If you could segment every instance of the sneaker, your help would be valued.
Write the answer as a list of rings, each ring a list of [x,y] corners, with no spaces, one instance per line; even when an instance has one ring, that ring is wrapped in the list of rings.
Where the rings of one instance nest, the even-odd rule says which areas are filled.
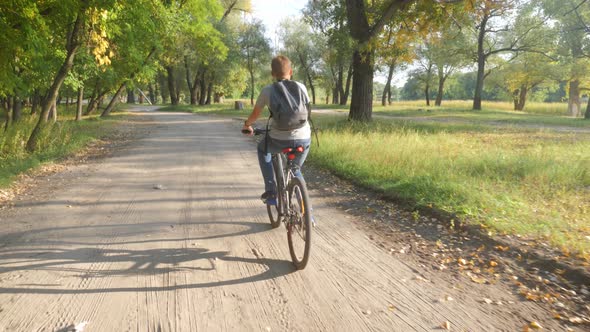
[[[265,204],[270,205],[276,206],[277,204],[276,194],[272,192],[268,191],[266,192],[265,192],[261,195],[261,199]]]

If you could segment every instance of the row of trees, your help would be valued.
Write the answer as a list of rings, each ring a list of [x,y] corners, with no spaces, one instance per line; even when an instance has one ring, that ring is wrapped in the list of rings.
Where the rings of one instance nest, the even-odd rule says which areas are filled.
[[[7,112],[6,127],[22,119],[24,105],[30,106],[30,114],[38,117],[38,122],[27,143],[27,149],[34,152],[40,132],[58,118],[58,101],[65,100],[67,104],[76,95],[77,121],[84,115],[101,111],[101,116],[108,116],[126,91],[128,101],[133,101],[138,87],[150,100],[177,105],[183,97],[187,103],[203,105],[227,95],[241,94],[248,86],[252,96],[261,72],[261,63],[268,65],[272,53],[261,22],[249,20],[242,14],[250,11],[250,0],[70,0],[41,2],[32,0],[8,0],[0,3],[0,76],[0,105]],[[88,101],[84,111],[83,100]]]
[[[415,90],[405,95],[413,95],[419,89],[428,106],[433,96],[435,105],[441,105],[448,80],[463,81],[472,90],[473,110],[480,110],[482,97],[492,95],[513,98],[515,109],[522,110],[531,91],[545,89],[547,94],[565,87],[570,115],[577,116],[582,113],[581,97],[590,87],[590,0],[584,0],[522,0],[430,1],[386,0],[380,1],[327,0],[309,2],[303,13],[304,21],[291,20],[284,22],[281,32],[285,52],[294,59],[302,74],[300,78],[312,88],[320,86],[327,91],[332,103],[346,104],[352,89],[350,119],[367,120],[371,118],[373,74],[376,70],[387,78],[381,97],[383,106],[391,99],[391,83],[398,69],[411,68],[410,77],[404,90]],[[590,118],[590,103],[585,115]]]
[[[349,119],[368,122],[372,115],[374,74],[379,71],[387,78],[380,97],[383,105],[392,100],[392,80],[400,68],[413,68],[408,83],[420,90],[427,103],[441,104],[449,82],[471,79],[473,86],[473,109],[480,109],[485,84],[499,86],[512,96],[517,109],[523,109],[529,93],[551,85],[564,87],[572,116],[581,113],[581,95],[590,88],[590,0],[480,0],[466,1],[444,0],[310,0],[303,12],[302,19],[285,20],[280,29],[281,53],[286,53],[294,62],[298,79],[307,83],[314,104],[320,92],[325,90],[327,102],[350,105]],[[164,103],[204,105],[220,100],[224,96],[248,96],[253,104],[256,90],[270,79],[268,65],[272,52],[262,22],[249,16],[250,0],[69,0],[41,2],[32,0],[6,0],[0,4],[0,105],[8,111],[7,126],[21,118],[24,103],[29,105],[38,122],[27,144],[29,150],[36,150],[36,138],[44,127],[58,116],[56,105],[60,99],[77,97],[77,118],[99,111],[107,117],[124,92],[130,102],[139,87],[152,100]],[[82,99],[88,101],[85,112],[82,107]]]

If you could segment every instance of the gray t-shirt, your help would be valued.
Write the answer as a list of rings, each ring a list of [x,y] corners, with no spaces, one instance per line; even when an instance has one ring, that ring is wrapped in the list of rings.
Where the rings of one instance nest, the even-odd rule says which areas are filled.
[[[307,139],[311,138],[311,128],[308,120],[302,128],[295,129],[290,131],[282,131],[277,129],[273,127],[271,117],[270,122],[271,131],[270,131],[269,135],[272,139],[281,140]],[[271,92],[273,88],[272,85],[266,85],[262,90],[256,101],[256,107],[260,107],[262,109],[265,107],[270,107],[270,98]],[[296,82],[302,90],[309,101],[309,98],[306,87],[302,83]]]

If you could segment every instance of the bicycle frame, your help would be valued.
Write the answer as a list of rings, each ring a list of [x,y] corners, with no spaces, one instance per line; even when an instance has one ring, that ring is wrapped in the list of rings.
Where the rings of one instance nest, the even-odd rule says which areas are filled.
[[[295,172],[299,167],[291,160],[287,160],[284,153],[280,152],[272,155],[273,173],[274,171],[277,188],[277,199],[279,202],[279,214],[284,217],[287,216],[288,207],[290,202],[287,192],[287,186],[293,177],[295,177]],[[284,218],[283,222],[287,222],[287,218]]]

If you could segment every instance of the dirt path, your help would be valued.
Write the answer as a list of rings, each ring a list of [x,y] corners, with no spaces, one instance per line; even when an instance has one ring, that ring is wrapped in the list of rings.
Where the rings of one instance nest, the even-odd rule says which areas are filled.
[[[235,123],[230,120],[184,114],[154,112],[151,133],[108,158],[73,167],[48,179],[35,196],[21,198],[13,209],[0,212],[0,329],[4,331],[73,331],[76,325],[86,323],[84,331],[418,331],[441,330],[440,325],[448,321],[453,331],[517,331],[530,321],[538,321],[547,329],[564,330],[545,308],[520,298],[505,286],[468,284],[445,273],[424,275],[432,267],[394,256],[377,245],[356,225],[352,216],[331,206],[321,197],[312,195],[319,225],[314,231],[312,257],[305,271],[296,272],[291,265],[284,228],[271,230],[264,207],[258,199],[261,183],[253,142],[241,136]],[[492,294],[504,302],[504,306],[481,303],[484,294]]]
[[[387,114],[382,114],[373,112],[373,118],[390,119],[403,121],[422,122],[435,122],[457,124],[474,124],[508,128],[523,128],[553,131],[563,133],[590,133],[590,128],[553,125],[548,125],[529,123],[516,123],[497,121],[484,120],[482,121],[462,119],[454,117],[450,117],[406,116],[399,116]],[[342,116],[348,116],[348,111],[333,109],[319,109],[317,110],[313,110],[314,113],[325,114],[330,114]]]

